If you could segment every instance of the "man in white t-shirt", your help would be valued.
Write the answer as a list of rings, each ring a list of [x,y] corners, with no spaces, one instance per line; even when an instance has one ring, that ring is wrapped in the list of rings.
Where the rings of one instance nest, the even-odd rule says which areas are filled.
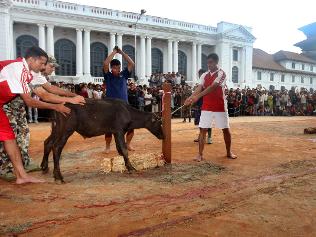
[[[147,88],[147,92],[146,90],[144,97],[145,104],[144,111],[148,112],[152,112],[152,98],[151,89],[149,88]]]

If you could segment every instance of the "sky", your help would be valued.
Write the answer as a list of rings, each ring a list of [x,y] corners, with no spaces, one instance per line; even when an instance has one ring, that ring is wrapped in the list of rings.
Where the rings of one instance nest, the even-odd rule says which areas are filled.
[[[216,26],[218,22],[223,21],[244,25],[252,27],[252,32],[256,39],[253,47],[262,49],[269,53],[274,53],[280,50],[294,51],[299,53],[300,49],[292,45],[306,38],[304,34],[297,29],[300,27],[316,21],[316,0],[302,0],[298,1],[288,0],[219,0],[196,0],[192,1],[186,0],[112,0],[67,0],[70,2],[132,12],[140,12],[140,9],[145,9],[148,15],[156,16],[205,25]]]

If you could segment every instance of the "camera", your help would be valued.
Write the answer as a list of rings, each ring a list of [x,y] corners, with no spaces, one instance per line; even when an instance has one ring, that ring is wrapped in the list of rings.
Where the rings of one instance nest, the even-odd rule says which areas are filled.
[[[119,48],[120,47],[116,46],[115,45],[114,50],[119,50]]]

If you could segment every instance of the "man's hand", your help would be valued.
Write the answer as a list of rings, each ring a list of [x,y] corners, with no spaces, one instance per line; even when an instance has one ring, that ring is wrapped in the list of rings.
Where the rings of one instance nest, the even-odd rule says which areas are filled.
[[[185,100],[184,105],[189,106],[197,102],[199,98],[196,96],[191,96]]]
[[[119,48],[117,48],[116,51],[117,53],[122,55],[123,53],[123,51]]]
[[[70,97],[67,99],[67,103],[68,102],[72,104],[76,104],[83,105],[86,103],[84,97],[78,95],[74,97]]]
[[[55,104],[54,106],[54,110],[61,113],[62,114],[66,117],[67,114],[70,114],[71,110],[67,107],[63,105],[65,104]]]

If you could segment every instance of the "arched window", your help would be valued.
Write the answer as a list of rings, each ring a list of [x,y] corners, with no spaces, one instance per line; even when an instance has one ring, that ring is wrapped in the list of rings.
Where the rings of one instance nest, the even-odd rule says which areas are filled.
[[[179,73],[185,76],[187,76],[187,57],[185,53],[183,51],[179,50],[178,53],[178,69]]]
[[[35,37],[28,35],[21,35],[23,36],[19,36],[16,40],[16,51],[17,57],[24,57],[27,49],[33,46],[38,46],[38,41]]]
[[[202,69],[206,71],[208,70],[207,61],[207,56],[204,54],[202,54]]]
[[[103,43],[97,42],[95,42],[91,44],[90,49],[90,56],[91,60],[90,61],[90,65],[91,75],[95,77],[102,77],[103,75],[103,63],[106,58],[108,54],[108,49]]]
[[[152,73],[162,73],[163,71],[163,54],[161,50],[157,48],[152,48]]]
[[[234,83],[238,83],[239,77],[238,67],[236,66],[235,65],[232,69],[232,82]]]
[[[129,45],[124,45],[122,49],[135,63],[135,48],[133,46]],[[127,67],[128,64],[126,60],[123,57],[122,62],[123,60],[122,65],[122,67],[123,69]],[[133,70],[131,74],[131,77],[134,78],[135,76],[135,71]]]
[[[75,44],[71,41],[67,39],[59,39],[55,44],[55,57],[60,67],[56,69],[56,73],[57,75],[68,76],[75,76],[76,74],[76,48]]]

